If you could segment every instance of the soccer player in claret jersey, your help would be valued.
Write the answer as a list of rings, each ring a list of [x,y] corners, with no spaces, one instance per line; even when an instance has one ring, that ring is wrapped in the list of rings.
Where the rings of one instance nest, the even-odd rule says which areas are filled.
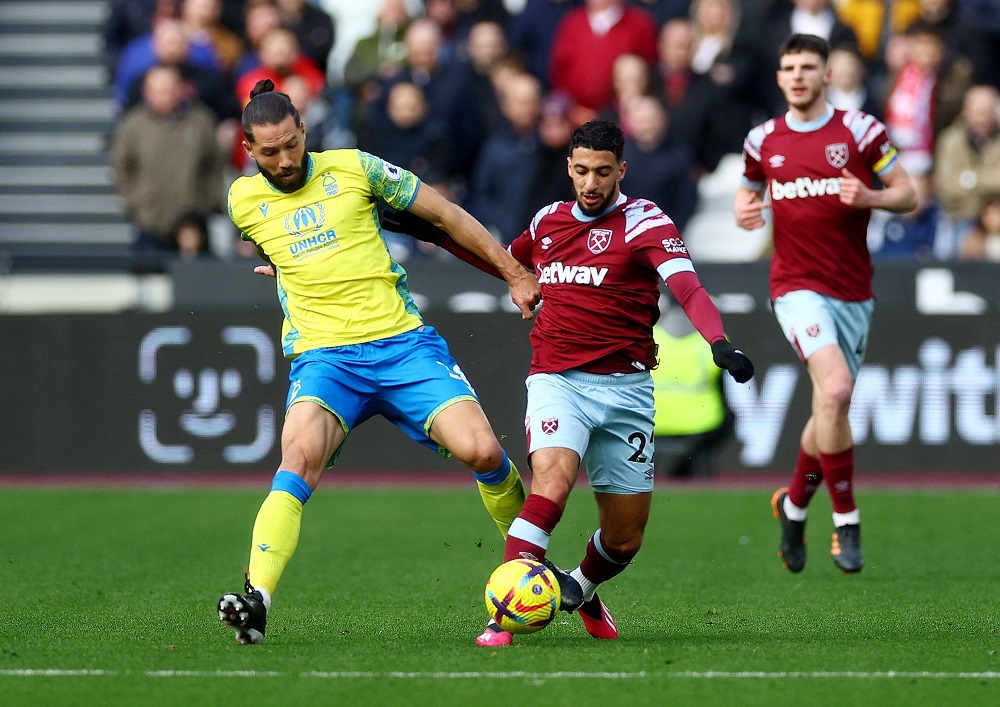
[[[657,365],[652,328],[658,317],[659,281],[664,280],[694,325],[711,345],[716,364],[742,383],[753,377],[753,367],[748,357],[727,341],[719,312],[701,285],[680,234],[667,214],[650,201],[626,197],[619,188],[627,170],[622,158],[624,138],[620,129],[608,121],[592,121],[578,128],[571,138],[568,168],[576,196],[575,202],[557,202],[540,210],[525,231],[508,246],[515,258],[538,274],[543,303],[530,336],[533,351],[527,385],[526,425],[532,476],[531,492],[508,532],[504,561],[528,555],[548,563],[561,583],[563,611],[579,611],[586,629],[594,638],[617,638],[617,626],[597,593],[597,586],[623,572],[640,548],[649,513],[654,474],[653,457],[654,402],[650,369]],[[599,523],[577,568],[566,574],[545,559],[550,540],[584,461],[599,510]],[[510,645],[513,636],[491,622],[476,641],[479,646]]]
[[[770,269],[770,294],[776,319],[789,342],[806,366],[812,385],[811,415],[801,435],[801,447],[790,485],[775,492],[771,506],[782,527],[779,555],[790,572],[802,571],[806,558],[804,535],[807,506],[824,479],[832,499],[834,529],[832,555],[837,566],[848,574],[861,571],[860,517],[853,493],[853,444],[848,415],[854,383],[865,353],[873,308],[872,267],[865,237],[872,208],[904,213],[915,206],[915,191],[881,122],[862,112],[837,110],[825,100],[830,77],[827,41],[813,35],[795,34],[788,38],[781,49],[777,81],[789,106],[788,112],[753,129],[744,142],[745,172],[733,203],[737,225],[749,231],[764,226],[763,209],[772,210],[774,251]],[[874,175],[885,188],[874,188]]]
[[[270,79],[258,82],[243,113],[244,149],[259,167],[259,175],[237,178],[228,194],[231,219],[267,263],[254,270],[276,277],[278,295],[284,315],[282,350],[292,361],[281,447],[281,463],[255,521],[244,593],[225,593],[218,603],[219,619],[234,630],[239,643],[258,643],[264,638],[266,618],[276,586],[298,543],[303,507],[353,428],[380,413],[417,441],[445,456],[453,454],[474,473],[485,505],[504,535],[521,507],[525,493],[519,474],[498,442],[468,380],[435,330],[424,324],[409,291],[405,271],[391,259],[381,233],[377,207],[382,202],[417,215],[440,227],[471,255],[495,269],[509,284],[512,300],[528,320],[539,299],[538,280],[495,241],[481,224],[409,172],[357,149],[306,153],[304,124],[287,95],[276,92]]]

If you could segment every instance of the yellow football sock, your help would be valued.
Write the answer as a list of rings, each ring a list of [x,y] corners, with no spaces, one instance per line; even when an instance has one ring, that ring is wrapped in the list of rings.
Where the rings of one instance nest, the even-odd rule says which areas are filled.
[[[523,482],[515,465],[511,461],[508,475],[502,480],[495,484],[486,484],[477,479],[478,487],[485,506],[499,528],[505,540],[512,521],[518,516],[526,497]]]
[[[272,595],[285,568],[295,551],[300,533],[303,503],[288,492],[272,489],[264,501],[257,515],[253,529],[248,573],[251,584],[256,588],[262,588]]]

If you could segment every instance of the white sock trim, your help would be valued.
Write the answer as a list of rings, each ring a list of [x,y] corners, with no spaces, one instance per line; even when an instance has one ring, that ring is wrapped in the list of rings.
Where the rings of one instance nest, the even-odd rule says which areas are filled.
[[[598,585],[592,582],[584,576],[579,566],[577,568],[571,571],[570,574],[580,584],[585,601],[590,601],[596,592]]]
[[[261,594],[266,610],[269,611],[271,606],[272,598],[270,594],[266,589],[256,588],[259,593]]]
[[[835,512],[832,514],[834,526],[839,527],[846,525],[858,525],[860,522],[860,514],[859,509],[856,508],[848,513],[837,513]]]
[[[789,520],[796,521],[805,521],[807,517],[807,509],[799,507],[792,503],[789,496],[786,494],[783,504],[783,509],[786,516]]]
[[[537,526],[517,516],[511,524],[508,531],[508,535],[530,543],[547,550],[550,542],[550,535]]]

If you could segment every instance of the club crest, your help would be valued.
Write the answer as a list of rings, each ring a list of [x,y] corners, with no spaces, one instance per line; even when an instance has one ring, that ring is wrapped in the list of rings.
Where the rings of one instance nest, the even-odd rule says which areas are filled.
[[[826,158],[829,164],[836,169],[840,169],[846,166],[849,156],[847,143],[836,143],[825,146],[825,152]]]
[[[544,433],[548,435],[554,434],[558,429],[559,423],[558,418],[551,418],[547,419],[543,419],[541,423],[541,428]]]
[[[591,229],[589,233],[588,242],[588,247],[590,251],[596,255],[605,251],[611,243],[612,234],[612,230],[608,229]]]

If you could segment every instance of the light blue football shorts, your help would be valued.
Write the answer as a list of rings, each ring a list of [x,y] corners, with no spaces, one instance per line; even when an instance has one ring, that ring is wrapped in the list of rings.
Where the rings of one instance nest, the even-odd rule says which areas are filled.
[[[842,301],[813,291],[801,290],[787,293],[774,301],[773,306],[774,314],[785,336],[804,363],[816,350],[829,345],[836,345],[843,351],[851,371],[852,378],[856,378],[865,355],[874,307],[874,299],[857,302]]]
[[[436,415],[451,404],[464,400],[478,401],[477,395],[459,365],[452,357],[445,341],[433,327],[425,325],[405,333],[372,342],[311,350],[301,354],[292,361],[289,377],[290,385],[286,402],[286,411],[297,402],[312,401],[327,409],[339,418],[346,434],[369,418],[380,414],[403,430],[409,437],[447,457],[451,453],[431,440],[427,434]],[[327,465],[332,467],[339,454],[339,448]]]
[[[653,491],[653,453],[654,402],[652,379],[648,372],[620,375],[600,375],[568,370],[558,374],[533,374],[526,379],[527,397],[526,428],[529,454],[539,449],[557,447],[571,449],[578,454],[586,466],[591,487],[598,492],[628,495]]]

